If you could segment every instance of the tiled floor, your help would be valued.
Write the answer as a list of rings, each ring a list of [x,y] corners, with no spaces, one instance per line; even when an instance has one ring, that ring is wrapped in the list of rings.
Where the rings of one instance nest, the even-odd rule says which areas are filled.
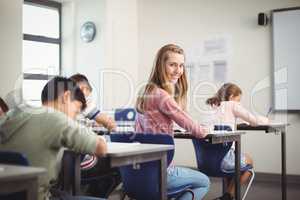
[[[256,182],[258,181],[254,182],[248,193],[246,200],[281,200],[281,187],[280,183],[268,182]],[[211,179],[212,184],[209,192],[205,198],[205,200],[210,200],[215,198],[221,194],[222,190],[222,185],[221,179]],[[287,198],[289,200],[300,200],[300,185],[295,185],[290,184],[288,185]]]
[[[281,200],[281,188],[280,183],[268,182],[256,182],[258,181],[254,182],[247,196],[246,200]],[[211,200],[221,195],[222,185],[221,179],[211,179],[211,187],[209,192],[206,196],[204,200]],[[300,200],[300,185],[294,184],[289,184],[288,186],[288,190],[287,192],[288,196],[287,200]],[[121,198],[117,190],[113,195],[110,196],[109,200],[118,200]]]

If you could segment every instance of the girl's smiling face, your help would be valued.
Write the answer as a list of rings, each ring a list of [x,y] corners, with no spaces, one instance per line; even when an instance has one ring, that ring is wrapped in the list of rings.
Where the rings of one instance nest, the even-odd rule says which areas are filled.
[[[167,78],[168,81],[175,84],[182,75],[184,71],[184,55],[177,53],[170,52],[168,60],[166,62],[166,66],[165,66]]]

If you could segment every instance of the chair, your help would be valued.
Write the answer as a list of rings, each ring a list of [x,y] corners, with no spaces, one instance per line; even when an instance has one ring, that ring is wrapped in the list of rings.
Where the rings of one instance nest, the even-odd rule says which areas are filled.
[[[138,168],[134,168],[132,165],[120,167],[121,178],[122,178],[124,190],[127,196],[134,199],[139,200],[155,200],[159,199],[159,161],[152,161],[150,162],[140,164]],[[157,144],[163,144],[174,145],[174,141],[172,137],[168,135],[164,134],[154,134],[130,133],[114,133],[110,135],[112,142],[121,142],[130,143],[135,142]],[[186,184],[186,186],[169,190],[167,191],[168,199],[177,198],[186,192],[190,192],[192,195],[192,199],[194,199],[194,193],[190,190],[190,186]],[[167,154],[167,164],[169,165],[173,158],[174,154],[174,150],[170,150]]]
[[[211,144],[205,141],[196,139],[192,140],[195,151],[197,163],[197,166],[199,170],[209,176],[214,177],[234,177],[235,174],[234,171],[226,173],[221,170],[221,163],[224,157],[230,149],[232,145],[232,142],[220,144]],[[252,173],[251,178],[242,199],[244,200],[252,183],[254,179],[255,174],[253,168],[253,166],[249,165],[246,166],[240,169],[242,173],[243,172],[248,171]],[[232,131],[231,127],[226,125],[218,125],[214,127],[214,130],[223,131],[221,130],[228,131]],[[225,192],[225,188],[224,179],[223,180],[223,193]]]
[[[134,131],[135,122],[136,116],[136,110],[133,108],[120,108],[115,110],[114,118],[117,125],[117,127],[116,131],[119,132],[125,132]]]
[[[119,108],[115,110],[115,114],[114,117],[115,121],[133,121],[133,122],[135,121],[136,113],[135,109],[133,108],[125,108],[123,109]]]
[[[18,165],[25,166],[29,166],[29,162],[25,155],[21,153],[17,152],[9,151],[0,151],[0,163],[7,164]]]
[[[29,166],[29,162],[27,158],[24,154],[18,152],[8,151],[0,151],[0,163],[5,164],[18,165],[25,166]],[[26,194],[24,193],[26,192],[16,192],[16,193],[0,195],[0,199],[10,200],[14,200],[25,199]]]

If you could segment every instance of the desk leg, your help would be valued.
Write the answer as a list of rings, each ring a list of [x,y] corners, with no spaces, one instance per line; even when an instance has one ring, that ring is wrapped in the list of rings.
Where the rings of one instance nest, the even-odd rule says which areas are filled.
[[[75,165],[74,184],[72,189],[73,191],[73,195],[80,195],[81,191],[80,192],[81,178],[81,174],[80,163],[81,161],[80,156],[77,156],[73,159],[75,159]]]
[[[81,174],[80,165],[80,155],[74,152],[67,150],[64,151],[64,152],[62,164],[63,168],[63,190],[71,195],[79,195],[80,193]],[[74,167],[74,172],[70,173],[69,170],[72,170]],[[76,165],[74,166],[69,166],[71,165]]]
[[[239,139],[235,141],[235,192],[236,200],[240,200],[241,199],[240,188],[240,170],[241,154],[241,137],[239,137]]]
[[[38,179],[36,178],[33,179],[28,181],[24,184],[27,184],[28,190],[26,192],[26,199],[29,200],[38,200]]]
[[[161,163],[160,174],[160,190],[161,200],[167,200],[167,152],[163,152],[160,163]]]
[[[282,156],[281,154],[282,166],[281,165],[282,169],[281,184],[282,190],[282,200],[286,200],[287,195],[287,191],[286,174],[286,135],[285,130],[282,130],[281,133],[281,150]]]

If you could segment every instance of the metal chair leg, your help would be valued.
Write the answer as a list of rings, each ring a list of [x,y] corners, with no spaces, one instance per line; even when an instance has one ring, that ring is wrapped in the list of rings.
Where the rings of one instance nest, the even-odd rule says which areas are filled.
[[[255,173],[253,169],[250,169],[249,171],[252,175],[247,187],[245,192],[242,198],[242,200],[244,200],[253,182],[255,175]]]
[[[121,195],[120,194],[120,198],[121,200],[125,200],[126,196],[127,196],[125,192],[123,191]]]
[[[226,178],[223,177],[222,180],[222,194],[224,195],[227,191],[227,182]]]

